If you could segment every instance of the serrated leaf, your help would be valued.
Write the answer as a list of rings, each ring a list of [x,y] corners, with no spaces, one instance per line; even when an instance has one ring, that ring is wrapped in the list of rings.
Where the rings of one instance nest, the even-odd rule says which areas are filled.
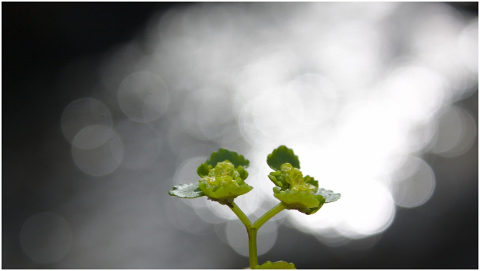
[[[267,261],[261,265],[257,265],[254,269],[296,269],[293,263],[288,263],[284,261],[280,261],[274,262]]]
[[[204,192],[200,190],[199,185],[197,184],[191,183],[193,184],[186,184],[175,186],[174,185],[173,190],[170,190],[169,193],[170,196],[175,196],[181,198],[185,198],[190,199],[197,198],[202,196],[206,196]]]
[[[337,193],[335,193],[331,190],[327,190],[323,188],[319,188],[316,194],[321,196],[324,197],[325,201],[325,203],[328,203],[337,201],[341,196],[341,194]]]
[[[268,155],[267,160],[267,164],[274,170],[280,170],[281,165],[285,163],[289,163],[294,167],[299,169],[300,167],[300,163],[298,157],[294,154],[293,150],[286,147],[286,146],[283,145],[272,151],[272,153]]]
[[[213,167],[215,167],[216,166],[218,162],[222,162],[226,160],[230,161],[235,167],[241,166],[245,168],[249,166],[249,160],[244,157],[244,156],[237,153],[238,152],[227,150],[229,149],[220,148],[217,152],[213,152],[210,157],[210,158],[205,162]]]

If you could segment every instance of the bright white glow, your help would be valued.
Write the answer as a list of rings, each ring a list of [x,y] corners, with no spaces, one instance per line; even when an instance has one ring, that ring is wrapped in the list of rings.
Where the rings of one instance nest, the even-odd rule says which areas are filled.
[[[460,35],[458,39],[458,43],[461,59],[466,67],[467,67],[472,74],[472,76],[478,74],[478,20],[472,20],[472,22],[464,28]]]
[[[435,137],[437,132],[437,128],[434,122],[427,121],[429,122],[420,123],[417,125],[409,127],[408,132],[408,136],[411,140],[405,142],[408,146],[405,147],[412,153],[420,152],[422,150],[427,150],[430,146]]]
[[[288,215],[289,221],[297,228],[307,233],[319,233],[323,230],[328,229],[335,228],[335,225],[340,222],[340,217],[334,214],[336,208],[330,208],[331,206],[327,204],[322,207],[321,211],[320,211],[314,215],[306,215],[302,213],[297,211],[289,212]]]
[[[337,107],[337,94],[334,85],[326,78],[318,74],[305,74],[295,78],[288,86],[292,93],[295,93],[302,103],[301,107],[303,112],[298,114],[304,118],[297,118],[296,121],[300,121],[303,126],[311,126],[318,125],[329,120],[333,117]]]
[[[351,92],[358,93],[359,89],[368,84],[373,80],[378,72],[380,57],[380,39],[379,35],[374,28],[366,22],[358,21],[349,21],[333,26],[332,30],[327,33],[326,40],[326,44],[321,50],[316,52],[317,62],[323,73],[327,75],[342,92],[346,95]]]
[[[245,105],[240,116],[240,125],[241,131],[245,138],[253,145],[262,146],[271,142],[280,142],[291,136],[299,129],[299,123],[302,122],[304,114],[301,102],[296,94],[287,90],[280,90],[272,92],[267,92],[253,99]]]
[[[388,99],[395,102],[390,105],[398,107],[398,112],[402,112],[404,117],[414,121],[419,120],[425,120],[431,118],[434,113],[439,109],[442,104],[444,96],[444,85],[441,77],[428,69],[417,67],[407,67],[399,69],[390,75],[385,82],[384,88]]]
[[[46,212],[33,215],[23,224],[20,234],[20,243],[25,254],[33,260],[40,263],[46,264],[53,263],[60,260],[69,252],[72,240],[72,233],[68,222],[62,217],[54,213]]]
[[[388,228],[393,221],[395,213],[395,207],[394,202],[388,190],[377,182],[365,180],[357,180],[357,183],[348,185],[353,187],[342,193],[342,201],[337,202],[339,213],[343,215],[342,227],[340,227],[341,233],[354,238],[359,235],[362,236],[375,234],[383,231]],[[347,231],[352,229],[354,232],[353,236],[351,231]]]

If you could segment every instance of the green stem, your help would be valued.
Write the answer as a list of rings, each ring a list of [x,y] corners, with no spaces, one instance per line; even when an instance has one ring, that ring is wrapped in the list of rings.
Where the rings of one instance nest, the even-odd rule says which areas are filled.
[[[266,213],[256,221],[253,225],[253,227],[257,230],[270,219],[277,214],[285,209],[287,209],[287,206],[282,202],[281,202],[278,204]]]
[[[238,206],[232,201],[231,203],[227,203],[227,204],[245,226],[247,230],[249,241],[249,252],[250,268],[252,269],[256,266],[258,265],[257,252],[256,239],[257,231],[253,226],[251,222],[248,218]]]
[[[232,201],[231,203],[227,203],[227,207],[228,205],[231,209],[237,216],[247,229],[248,232],[248,230],[252,225],[251,221],[248,218],[238,206]]]
[[[258,264],[257,247],[257,242],[256,244],[257,238],[257,229],[252,226],[248,229],[247,229],[249,240],[249,253],[250,269],[254,269]]]
[[[266,213],[261,217],[253,224],[251,222],[248,218],[238,206],[233,202],[227,204],[245,226],[247,230],[249,241],[249,254],[250,268],[253,269],[258,265],[257,246],[257,233],[261,226],[267,222],[270,219],[283,210],[287,208],[285,204],[281,202]]]

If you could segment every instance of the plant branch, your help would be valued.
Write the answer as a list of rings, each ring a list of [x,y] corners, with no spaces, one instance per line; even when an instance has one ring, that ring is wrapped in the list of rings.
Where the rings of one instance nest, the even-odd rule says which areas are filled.
[[[253,225],[253,227],[257,230],[270,219],[285,209],[287,209],[287,206],[282,202],[281,202],[278,204],[266,213],[256,221]]]
[[[250,220],[248,218],[238,206],[232,201],[231,203],[227,203],[227,206],[229,206],[231,210],[235,213],[240,220],[245,226],[248,234],[249,242],[249,252],[250,268],[252,269],[258,265],[257,248],[256,242],[257,230],[252,224]]]
[[[231,210],[235,213],[240,220],[245,226],[247,229],[248,230],[252,225],[251,221],[248,218],[238,206],[232,201],[231,203],[227,203],[227,206],[229,206]]]

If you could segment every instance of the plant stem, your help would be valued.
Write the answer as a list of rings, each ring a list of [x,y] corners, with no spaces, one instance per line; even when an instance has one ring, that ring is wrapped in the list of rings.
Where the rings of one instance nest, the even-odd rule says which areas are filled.
[[[252,223],[239,207],[233,202],[229,203],[227,203],[227,207],[228,205],[231,209],[237,216],[247,229],[247,230],[252,227]]]
[[[257,233],[261,226],[264,224],[270,219],[283,210],[287,208],[285,204],[281,202],[266,213],[261,217],[253,224],[251,222],[248,218],[238,206],[233,202],[227,204],[245,226],[247,230],[249,243],[249,255],[250,267],[251,269],[255,268],[258,264],[257,247]]]
[[[256,221],[253,225],[253,227],[257,230],[270,219],[277,214],[283,210],[287,208],[287,206],[282,202],[281,202],[278,204],[266,213]]]
[[[249,255],[250,269],[254,269],[258,264],[257,247],[257,242],[256,244],[257,238],[257,230],[259,230],[252,226],[253,227],[251,227],[247,229],[249,241]]]
[[[257,229],[254,228],[251,222],[248,218],[238,206],[233,202],[229,203],[227,203],[227,204],[245,226],[248,234],[249,242],[249,252],[250,268],[252,269],[256,266],[258,265],[257,254],[256,237],[257,233]]]

